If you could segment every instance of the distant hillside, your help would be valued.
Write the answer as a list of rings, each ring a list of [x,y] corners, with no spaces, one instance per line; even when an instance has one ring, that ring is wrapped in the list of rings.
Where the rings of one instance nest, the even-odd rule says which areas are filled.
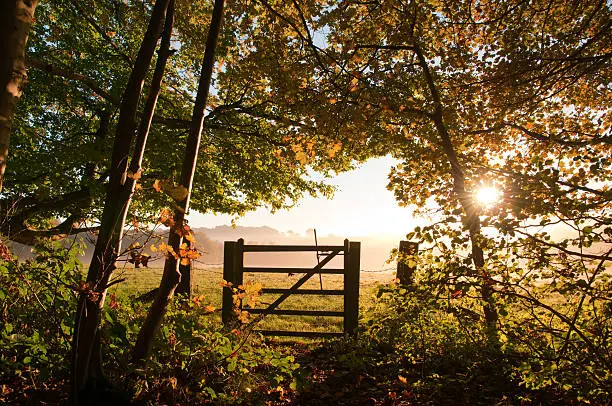
[[[235,241],[242,237],[247,244],[277,244],[314,245],[314,235],[311,229],[304,235],[293,232],[282,232],[271,227],[218,226],[214,228],[193,228],[198,247],[203,256],[196,262],[196,267],[222,266],[223,260],[223,241]],[[391,250],[399,243],[389,236],[349,236],[350,241],[358,241],[362,242],[361,268],[370,271],[389,268],[393,268],[395,264],[385,264]],[[250,253],[245,256],[245,264],[253,266],[302,267],[314,266],[317,260],[315,252],[308,253]],[[149,266],[161,267],[163,258],[150,250],[149,246],[153,241],[143,233],[128,233],[124,239],[124,249],[136,241],[145,246],[145,252],[153,256]],[[86,264],[90,262],[95,241],[89,236],[79,236],[86,241],[86,250],[80,261]],[[325,236],[319,238],[319,245],[342,245],[344,240],[345,236]],[[14,252],[22,259],[27,259],[31,257],[30,247],[17,244],[13,244]],[[166,240],[168,230],[160,230],[156,243]],[[338,261],[332,262],[329,266],[341,266],[341,257]]]
[[[197,233],[206,235],[209,239],[220,243],[224,241],[235,241],[242,237],[246,244],[276,244],[311,245],[315,243],[313,230],[307,230],[304,235],[293,232],[284,232],[268,227],[241,227],[220,226],[213,228],[197,228]],[[394,264],[385,264],[391,250],[400,243],[389,236],[332,236],[318,237],[318,245],[342,245],[346,237],[350,240],[361,242],[361,268],[370,271],[390,268],[394,268]],[[317,260],[315,252],[305,253],[250,253],[245,255],[245,264],[253,266],[280,266],[303,267],[314,266]],[[329,266],[342,266],[340,257],[338,261],[332,262]]]

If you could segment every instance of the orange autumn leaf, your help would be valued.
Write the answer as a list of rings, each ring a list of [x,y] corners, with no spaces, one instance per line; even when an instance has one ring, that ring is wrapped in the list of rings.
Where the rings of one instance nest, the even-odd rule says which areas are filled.
[[[173,214],[168,208],[165,208],[161,211],[160,216],[158,222],[168,227],[173,227],[175,223],[174,221]]]
[[[153,184],[153,187],[156,192],[160,192],[162,191],[162,187],[161,183],[159,179],[156,179]]]
[[[141,178],[142,174],[142,170],[140,168],[139,170],[134,173],[135,172],[129,171],[127,173],[127,177],[134,180],[138,180]]]

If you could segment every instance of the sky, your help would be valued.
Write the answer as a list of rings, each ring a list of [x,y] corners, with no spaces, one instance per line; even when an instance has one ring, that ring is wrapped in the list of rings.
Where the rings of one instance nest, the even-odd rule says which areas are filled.
[[[423,225],[423,220],[419,221],[414,218],[410,208],[398,206],[391,191],[385,189],[388,182],[387,176],[391,167],[398,162],[389,156],[370,160],[352,171],[339,174],[328,182],[337,187],[337,191],[332,199],[305,197],[293,209],[277,211],[273,214],[263,207],[236,220],[236,224],[242,226],[268,226],[284,232],[290,231],[304,234],[310,229],[316,229],[319,236],[334,235],[345,237],[379,235],[401,239],[417,225]],[[232,216],[194,213],[189,214],[190,224],[194,227],[212,227],[231,224]]]

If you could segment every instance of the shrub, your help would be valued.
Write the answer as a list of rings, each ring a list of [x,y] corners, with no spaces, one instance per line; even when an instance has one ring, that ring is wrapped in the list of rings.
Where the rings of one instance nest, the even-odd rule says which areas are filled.
[[[75,244],[68,248],[53,242],[36,246],[34,259],[19,263],[15,258],[5,255],[0,264],[0,382],[5,386],[0,400],[7,400],[2,396],[13,397],[33,397],[37,389],[49,387],[65,378],[68,369],[73,316],[76,302],[75,292],[78,288],[82,279],[81,265],[77,258],[82,246]]]
[[[130,387],[135,400],[153,404],[215,401],[221,403],[257,403],[265,397],[282,398],[291,387],[295,388],[294,372],[299,367],[293,356],[280,349],[268,346],[256,335],[250,335],[245,331],[224,329],[218,319],[217,310],[205,304],[200,296],[191,300],[179,297],[171,303],[160,332],[156,336],[151,358],[145,364],[134,369],[130,364],[131,351],[133,342],[146,312],[146,306],[127,297],[121,297],[111,300],[112,307],[107,308],[103,325],[103,338],[109,351],[106,368],[111,374],[113,382],[123,382],[126,389]]]

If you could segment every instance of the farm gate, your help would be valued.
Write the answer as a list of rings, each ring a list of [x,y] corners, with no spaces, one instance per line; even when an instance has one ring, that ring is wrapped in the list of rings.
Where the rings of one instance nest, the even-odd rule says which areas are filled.
[[[224,246],[224,263],[223,278],[235,286],[242,285],[244,273],[305,274],[289,288],[263,288],[261,293],[281,294],[276,300],[265,308],[244,309],[252,314],[269,315],[294,315],[343,317],[343,332],[323,332],[259,330],[264,335],[305,337],[340,336],[346,333],[355,334],[358,324],[360,261],[360,242],[350,242],[346,239],[342,245],[245,245],[243,238],[236,241],[225,241]],[[316,252],[318,264],[312,268],[304,268],[244,267],[244,253],[251,252],[306,252],[304,251]],[[343,311],[290,309],[277,309],[290,295],[339,295],[344,296]],[[343,289],[300,289],[314,274],[343,274]],[[233,319],[233,293],[230,287],[223,287],[222,319],[225,324]],[[324,268],[336,256],[344,256],[343,269]]]

